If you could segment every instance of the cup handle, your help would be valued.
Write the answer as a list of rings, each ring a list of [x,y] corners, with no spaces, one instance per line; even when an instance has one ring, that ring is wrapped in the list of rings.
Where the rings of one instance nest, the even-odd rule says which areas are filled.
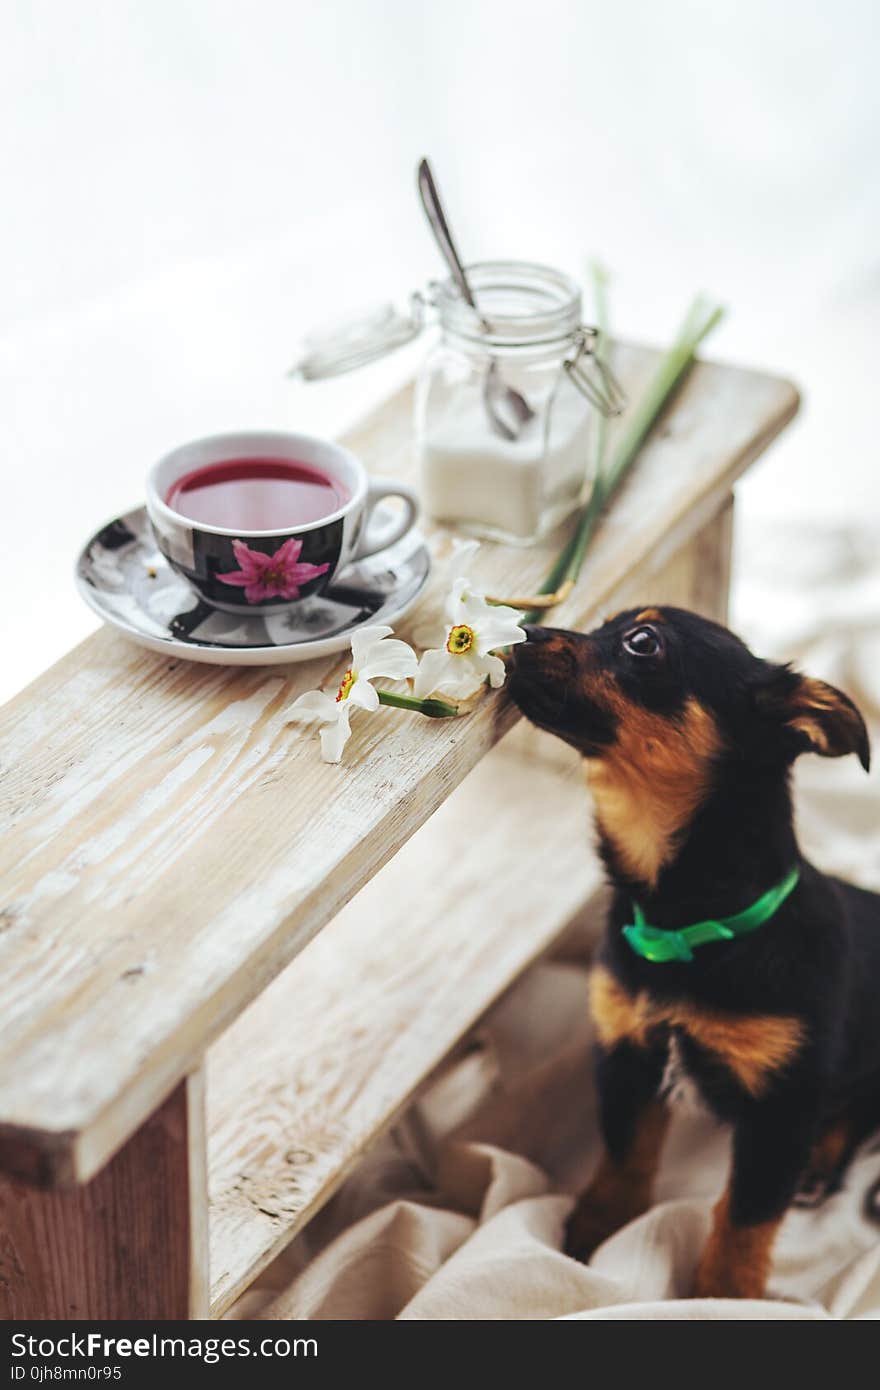
[[[362,532],[353,559],[360,560],[388,548],[402,538],[414,525],[419,513],[419,505],[415,491],[407,485],[396,480],[370,479],[368,483]],[[398,523],[389,532],[384,532],[376,543],[370,544],[370,522],[377,503],[386,497],[400,497],[405,504]]]

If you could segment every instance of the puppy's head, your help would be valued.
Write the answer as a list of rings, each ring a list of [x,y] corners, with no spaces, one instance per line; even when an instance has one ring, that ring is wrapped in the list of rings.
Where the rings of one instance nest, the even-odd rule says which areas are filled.
[[[630,827],[628,837],[651,842],[644,854],[628,855],[656,868],[668,858],[676,839],[728,764],[785,769],[800,752],[810,750],[830,757],[855,752],[867,770],[870,746],[864,722],[853,702],[835,687],[759,659],[729,630],[694,613],[671,607],[649,607],[624,611],[587,635],[541,627],[528,628],[528,641],[513,648],[510,692],[527,718],[576,747],[589,761],[600,824],[613,840]]]
[[[853,701],[835,687],[755,657],[739,638],[722,626],[689,611],[670,607],[626,610],[588,634],[538,627],[527,628],[529,640],[513,649],[510,691],[520,708],[534,723],[560,736],[589,757],[619,756],[625,744],[635,756],[652,752],[653,742],[674,743],[682,733],[702,733],[702,742],[715,744],[715,757],[727,751],[739,758],[789,762],[800,752],[813,751],[829,757],[855,752],[867,771],[870,747],[864,721]]]

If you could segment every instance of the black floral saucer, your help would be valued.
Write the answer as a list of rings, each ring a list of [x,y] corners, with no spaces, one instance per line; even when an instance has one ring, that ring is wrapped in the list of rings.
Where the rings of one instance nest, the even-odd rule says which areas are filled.
[[[87,542],[76,563],[76,584],[85,601],[103,620],[143,647],[185,659],[212,664],[261,665],[306,661],[346,648],[356,627],[370,623],[392,623],[409,611],[424,591],[430,572],[430,557],[425,541],[414,531],[377,555],[348,566],[322,595],[304,599],[294,608],[261,616],[236,615],[210,608],[169,566],[157,548],[144,507],[139,507],[106,524]]]

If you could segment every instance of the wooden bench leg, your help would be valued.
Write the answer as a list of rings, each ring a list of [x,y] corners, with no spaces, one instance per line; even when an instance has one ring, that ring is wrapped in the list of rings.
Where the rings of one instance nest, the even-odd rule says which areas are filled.
[[[597,617],[608,616],[625,608],[656,603],[687,607],[725,624],[728,616],[734,505],[732,493],[712,517],[686,542],[665,558],[648,557],[646,563],[628,579],[627,583]]]
[[[65,1191],[44,1191],[10,1180],[0,1180],[0,1319],[15,1319],[181,1319],[207,1316],[207,1198],[203,1071],[188,1076],[90,1183]]]
[[[728,619],[734,510],[734,499],[732,494],[714,518],[699,532],[692,544],[694,566],[692,606],[698,611],[726,625]]]

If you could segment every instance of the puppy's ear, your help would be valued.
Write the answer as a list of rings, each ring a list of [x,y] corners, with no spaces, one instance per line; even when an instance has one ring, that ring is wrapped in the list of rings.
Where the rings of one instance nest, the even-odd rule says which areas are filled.
[[[794,753],[812,751],[831,758],[855,752],[866,772],[870,765],[870,747],[868,733],[861,713],[849,697],[831,684],[799,674],[787,666],[768,666],[755,688],[755,702],[760,713],[774,723],[790,741]]]

